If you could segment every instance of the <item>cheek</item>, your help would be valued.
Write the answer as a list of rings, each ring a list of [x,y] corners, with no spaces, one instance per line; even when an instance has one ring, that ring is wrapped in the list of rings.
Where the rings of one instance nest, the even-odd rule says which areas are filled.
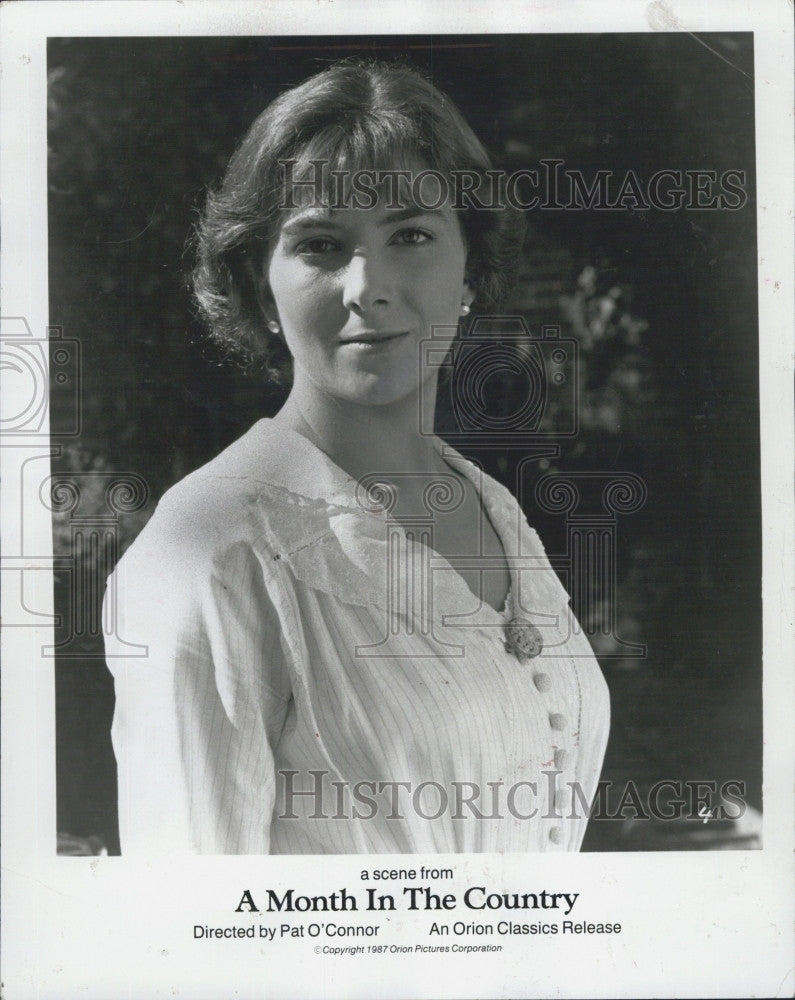
[[[462,290],[465,276],[466,260],[466,250],[461,240],[454,240],[444,255],[438,260],[437,279],[441,287],[453,290],[456,295]]]
[[[328,276],[316,274],[298,264],[274,259],[268,271],[268,283],[282,323],[288,326],[293,325],[304,326],[308,323],[314,325],[328,317],[330,301],[334,295],[333,283]]]
[[[300,275],[296,271],[296,269],[279,257],[275,257],[271,262],[266,273],[267,281],[272,295],[281,312],[283,307],[288,304],[294,299],[296,291],[300,291],[301,285]]]
[[[451,254],[452,259],[448,258],[440,260],[436,267],[426,268],[420,275],[420,283],[423,290],[423,297],[434,313],[453,313],[457,316],[463,292],[464,278],[464,258],[463,254]]]

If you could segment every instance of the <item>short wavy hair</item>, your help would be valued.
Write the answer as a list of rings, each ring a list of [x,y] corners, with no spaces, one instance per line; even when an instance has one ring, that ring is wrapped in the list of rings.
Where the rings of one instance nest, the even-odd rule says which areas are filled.
[[[341,61],[281,94],[259,115],[231,159],[220,187],[209,194],[195,234],[196,263],[193,273],[193,293],[213,340],[245,363],[260,365],[273,381],[289,386],[292,376],[292,360],[282,338],[268,330],[261,302],[262,271],[269,247],[300,180],[314,160],[324,162],[330,171],[392,170],[409,165],[439,172],[449,179],[455,171],[467,170],[485,184],[487,171],[494,170],[489,155],[451,100],[416,70],[400,63],[354,59]],[[524,215],[508,205],[484,208],[470,204],[458,214],[467,246],[466,276],[475,295],[474,312],[495,310],[507,290],[524,235]],[[294,162],[291,178],[284,168],[285,160]]]

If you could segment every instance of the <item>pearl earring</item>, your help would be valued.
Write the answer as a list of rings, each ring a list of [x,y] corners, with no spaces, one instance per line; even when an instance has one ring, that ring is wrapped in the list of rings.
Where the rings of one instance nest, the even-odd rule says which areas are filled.
[[[275,334],[279,334],[281,331],[280,323],[276,320],[268,320],[267,325],[269,331]]]
[[[461,316],[465,316],[470,313],[471,309],[470,305],[464,302],[461,303],[460,314]]]

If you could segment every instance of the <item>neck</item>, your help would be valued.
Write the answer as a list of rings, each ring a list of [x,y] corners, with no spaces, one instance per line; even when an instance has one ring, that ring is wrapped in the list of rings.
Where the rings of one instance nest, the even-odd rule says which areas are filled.
[[[427,473],[438,470],[438,459],[431,437],[436,394],[436,378],[430,379],[414,393],[394,403],[383,405],[364,405],[328,395],[308,380],[298,376],[287,400],[275,419],[278,424],[301,434],[323,451],[337,465],[355,479],[374,473],[414,472]]]

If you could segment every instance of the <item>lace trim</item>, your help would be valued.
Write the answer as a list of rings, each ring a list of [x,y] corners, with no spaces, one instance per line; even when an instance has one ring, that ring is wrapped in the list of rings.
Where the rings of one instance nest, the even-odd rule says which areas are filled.
[[[395,595],[404,589],[398,586],[389,599],[390,536],[393,540],[392,559],[404,557],[405,571],[415,583],[422,578],[433,581],[433,618],[451,620],[449,615],[478,602],[462,576],[441,556],[417,542],[410,542],[400,525],[380,515],[303,497],[281,487],[269,486],[262,489],[258,504],[273,548],[272,558],[283,560],[295,577],[308,587],[328,593],[346,604],[377,608],[410,617],[415,611]],[[507,620],[516,615],[558,615],[566,611],[569,598],[547,558],[537,533],[528,526],[515,501],[490,503],[489,512],[502,539],[511,572],[511,587],[504,609],[499,613],[483,604],[484,617]],[[435,563],[435,572],[426,572]]]

